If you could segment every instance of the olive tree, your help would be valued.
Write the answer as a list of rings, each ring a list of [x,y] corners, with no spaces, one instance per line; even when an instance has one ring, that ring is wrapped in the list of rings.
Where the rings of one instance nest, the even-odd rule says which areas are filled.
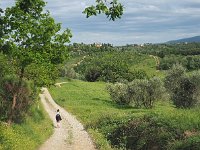
[[[165,86],[168,91],[175,106],[179,108],[190,108],[198,104],[199,102],[199,98],[200,88],[199,83],[200,85],[200,72],[198,71],[192,73],[188,75],[187,73],[186,75],[185,69],[180,65],[174,65],[170,71],[168,73],[165,78]]]

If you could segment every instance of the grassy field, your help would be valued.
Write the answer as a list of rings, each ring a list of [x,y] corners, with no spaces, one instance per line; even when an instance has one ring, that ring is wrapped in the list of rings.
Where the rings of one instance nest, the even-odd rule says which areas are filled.
[[[39,102],[39,104],[32,106],[30,111],[25,120],[24,123],[20,124],[13,124],[9,127],[4,123],[0,123],[0,150],[34,150],[38,148],[53,132],[53,126],[50,119],[49,119],[48,115],[43,109],[42,105]]]
[[[170,128],[174,128],[174,130],[180,130],[181,134],[187,131],[191,131],[200,132],[200,108],[188,109],[176,109],[170,102],[166,101],[159,101],[153,109],[136,109],[132,107],[123,106],[119,106],[112,102],[106,90],[106,84],[102,82],[87,82],[76,80],[67,80],[67,82],[60,87],[53,87],[49,90],[52,96],[56,102],[77,117],[77,119],[81,121],[90,133],[96,144],[99,149],[111,149],[110,143],[106,139],[107,135],[115,128],[127,121],[133,118],[138,118],[145,115],[150,114],[153,116],[155,116],[166,123]],[[57,82],[66,81],[63,79]]]
[[[156,67],[156,60],[152,57],[148,55],[142,55],[138,57],[138,62],[134,63],[131,67],[130,69],[133,70],[144,70],[150,78],[151,77],[155,76],[160,77],[164,77],[164,71],[157,70]]]

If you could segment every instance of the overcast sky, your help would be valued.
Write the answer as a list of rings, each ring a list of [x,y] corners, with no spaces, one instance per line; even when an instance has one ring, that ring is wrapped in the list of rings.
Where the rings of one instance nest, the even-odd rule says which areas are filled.
[[[106,17],[102,15],[95,17],[86,18],[82,12],[85,7],[95,2],[95,0],[45,0],[47,4],[45,9],[49,10],[52,16],[57,22],[62,23],[62,29],[68,28],[72,30],[73,36],[71,43],[77,42],[90,43],[98,42],[103,43],[110,43],[116,45],[121,45],[137,43],[137,44],[146,43],[156,43],[165,42],[171,40],[194,36],[200,35],[200,0],[121,0],[121,2],[125,8],[124,14],[120,20],[114,21],[109,21]],[[14,5],[14,0],[0,0],[0,7],[3,8]]]

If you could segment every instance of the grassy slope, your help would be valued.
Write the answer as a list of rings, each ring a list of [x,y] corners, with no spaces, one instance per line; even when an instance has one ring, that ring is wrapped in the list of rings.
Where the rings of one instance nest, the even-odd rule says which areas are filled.
[[[33,150],[37,149],[39,145],[40,145],[52,134],[53,128],[52,124],[46,112],[44,112],[43,108],[40,103],[39,106],[39,110],[37,105],[32,106],[29,114],[26,118],[25,122],[21,124],[17,125],[18,124],[14,124],[10,127],[9,127],[2,123],[0,123],[0,150],[28,150]]]
[[[156,70],[156,60],[152,57],[151,57],[148,55],[139,54],[141,55],[137,56],[137,60],[139,61],[133,63],[130,69],[132,70],[137,69],[135,70],[140,70],[140,69],[145,71],[149,77],[157,76],[158,77],[162,77],[164,76],[164,72],[162,71]]]
[[[193,130],[195,129],[200,130],[200,110],[198,109],[183,110],[174,108],[169,102],[158,102],[155,108],[149,110],[145,109],[136,109],[129,107],[120,107],[113,103],[110,99],[108,94],[105,89],[105,83],[99,82],[92,83],[75,80],[72,80],[67,83],[62,85],[62,87],[52,87],[50,90],[51,93],[56,102],[64,107],[68,111],[77,116],[77,117],[85,126],[89,127],[94,126],[98,126],[99,120],[102,120],[102,118],[117,118],[115,117],[121,118],[125,118],[133,116],[140,116],[146,114],[153,113],[169,121],[172,126],[185,130]],[[102,131],[90,128],[88,128],[97,145],[98,148],[103,149],[109,149],[109,145],[105,138],[105,135],[102,134]],[[106,126],[110,126],[106,124],[103,130],[110,129]]]

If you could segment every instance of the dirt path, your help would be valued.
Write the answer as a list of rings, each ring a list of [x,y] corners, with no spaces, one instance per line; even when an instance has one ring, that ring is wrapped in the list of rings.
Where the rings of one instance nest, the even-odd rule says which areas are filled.
[[[38,149],[41,150],[95,150],[94,143],[93,145],[92,141],[88,135],[88,134],[84,129],[82,124],[73,116],[61,107],[55,103],[50,94],[47,88],[43,88],[42,91],[44,93],[40,94],[40,97],[45,109],[48,113],[53,122],[54,126],[56,126],[55,117],[57,108],[58,109],[60,109],[61,116],[63,120],[62,120],[60,129],[55,127],[54,132],[54,134]]]
[[[160,64],[159,58],[158,57],[153,55],[148,55],[151,57],[153,57],[156,63],[156,66],[159,66]]]

